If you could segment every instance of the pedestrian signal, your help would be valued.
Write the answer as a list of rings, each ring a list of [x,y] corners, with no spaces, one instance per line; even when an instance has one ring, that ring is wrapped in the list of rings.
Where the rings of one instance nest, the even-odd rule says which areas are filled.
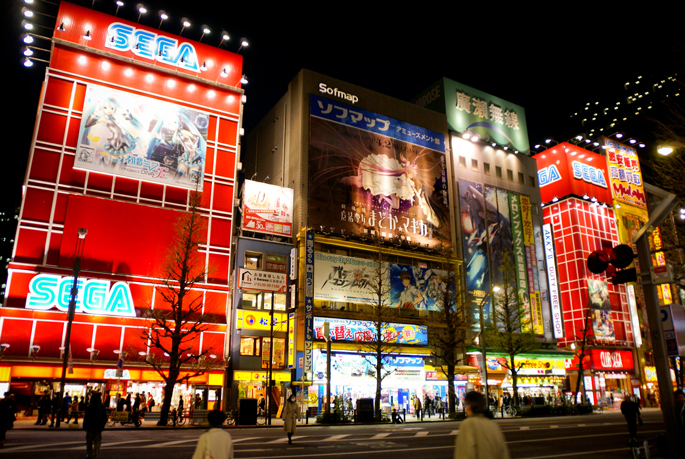
[[[630,246],[624,244],[620,244],[612,248],[604,249],[592,253],[588,256],[587,263],[587,267],[589,271],[595,274],[605,273],[606,277],[611,279],[614,285],[623,284],[627,282],[637,282],[636,268],[626,269],[633,261],[636,256]]]

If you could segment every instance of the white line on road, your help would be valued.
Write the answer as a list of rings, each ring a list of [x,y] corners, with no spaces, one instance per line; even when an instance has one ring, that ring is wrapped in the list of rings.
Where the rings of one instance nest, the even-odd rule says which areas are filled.
[[[430,433],[427,431],[420,431],[422,432],[417,432],[415,435],[415,437],[421,437],[426,436]]]
[[[336,435],[320,440],[321,441],[336,441],[350,436],[352,434],[344,434],[342,435]]]
[[[246,437],[242,438],[232,439],[232,442],[235,443],[242,442],[250,440],[259,439],[263,437]]]
[[[530,430],[530,427],[528,426],[522,426],[521,425],[520,430]]]
[[[587,425],[585,424],[579,424],[576,426],[580,427],[584,427]]]
[[[279,438],[279,439],[267,442],[267,444],[283,443],[288,441],[288,438],[286,437],[282,437],[284,438]],[[291,438],[294,440],[305,438],[304,436],[295,436]]]
[[[273,456],[251,457],[249,459],[283,459],[290,458],[313,457],[336,456],[360,455],[360,451],[353,451],[349,452],[322,453],[310,454],[299,454],[295,455]],[[403,453],[407,451],[423,451],[435,449],[454,449],[454,445],[447,445],[449,446],[429,447],[425,447],[406,449],[400,449]],[[377,450],[373,449],[373,453],[397,452],[399,449]],[[289,449],[295,449],[294,447]]]
[[[158,448],[171,446],[180,444],[193,442],[197,442],[199,440],[196,438],[191,438],[193,439],[180,440],[161,443],[158,443],[149,445],[141,446],[141,448]]]
[[[76,442],[53,443],[43,444],[39,445],[33,444],[25,446],[13,447],[9,448],[5,448],[1,451],[8,452],[24,450],[34,448],[38,448],[54,446],[60,446],[74,444],[84,444],[84,441],[74,441]]]
[[[392,433],[379,433],[370,438],[369,440],[374,440],[383,439],[389,436]]]
[[[549,428],[559,428],[559,426],[557,425],[549,425]]]
[[[459,430],[453,430],[447,435],[457,435],[459,434]]]
[[[578,452],[561,454],[556,455],[538,456],[524,458],[527,459],[540,459],[553,458],[573,456],[581,456],[579,455],[586,456],[592,454],[600,454],[612,452],[623,451],[629,451],[629,448],[624,448],[601,450],[582,451],[582,453]]]

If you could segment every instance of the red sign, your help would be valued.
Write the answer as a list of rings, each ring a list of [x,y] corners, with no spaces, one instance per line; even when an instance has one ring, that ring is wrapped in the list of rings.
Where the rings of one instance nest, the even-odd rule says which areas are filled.
[[[602,156],[568,143],[563,142],[535,156],[538,166],[538,179],[542,199],[544,203],[553,202],[554,198],[560,199],[569,195],[573,195],[590,200],[594,198],[600,203],[612,203],[612,199],[606,163],[606,159]]]
[[[610,350],[592,349],[590,352],[592,368],[600,370],[631,371],[634,369],[633,354],[631,350]]]

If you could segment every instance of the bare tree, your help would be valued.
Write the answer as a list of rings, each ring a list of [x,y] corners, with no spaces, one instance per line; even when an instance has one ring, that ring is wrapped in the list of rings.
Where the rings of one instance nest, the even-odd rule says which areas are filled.
[[[454,388],[455,369],[463,359],[463,355],[468,340],[468,332],[471,325],[464,299],[464,291],[455,273],[449,270],[439,299],[436,303],[438,311],[430,328],[429,343],[433,349],[432,354],[448,381],[448,403],[450,416],[456,412],[456,396]],[[446,264],[450,269],[449,257],[445,257]]]
[[[582,392],[581,403],[587,399],[586,394],[586,389],[584,379],[584,358],[589,355],[590,340],[593,335],[590,317],[591,308],[588,303],[584,320],[583,328],[576,335],[572,348],[578,360],[578,378],[576,382],[576,387],[574,392],[575,402],[577,405],[578,401],[577,393],[579,393],[581,384],[582,382]]]
[[[518,355],[534,351],[540,348],[540,344],[532,331],[532,322],[529,311],[525,310],[516,282],[516,267],[512,261],[510,253],[504,252],[502,259],[502,264],[499,268],[502,273],[502,281],[503,285],[499,293],[493,294],[493,302],[490,320],[485,323],[484,337],[487,345],[503,353],[508,357],[502,365],[511,372],[514,405],[518,407],[518,375],[523,363],[517,364],[516,359]]]
[[[397,338],[392,332],[391,323],[398,318],[398,309],[393,307],[391,296],[391,287],[389,281],[389,267],[385,261],[384,252],[376,235],[374,258],[375,265],[372,274],[369,279],[369,287],[372,292],[373,302],[368,304],[368,311],[362,315],[363,319],[369,322],[365,338],[361,345],[360,352],[374,370],[373,376],[376,381],[376,387],[374,405],[375,419],[378,423],[381,419],[381,401],[382,381],[393,372],[389,367],[389,356],[398,352]]]
[[[161,269],[161,285],[156,289],[167,306],[147,310],[146,315],[151,322],[150,326],[142,330],[142,337],[153,351],[146,356],[145,361],[161,376],[165,383],[164,399],[162,403],[159,425],[166,425],[176,383],[203,374],[209,367],[206,357],[208,349],[194,355],[190,352],[193,341],[207,328],[206,323],[207,317],[202,314],[203,304],[203,296],[192,290],[197,284],[205,281],[207,270],[204,259],[198,252],[198,248],[203,242],[205,231],[200,211],[201,195],[196,188],[190,193],[189,210],[180,216],[176,224],[175,235]]]

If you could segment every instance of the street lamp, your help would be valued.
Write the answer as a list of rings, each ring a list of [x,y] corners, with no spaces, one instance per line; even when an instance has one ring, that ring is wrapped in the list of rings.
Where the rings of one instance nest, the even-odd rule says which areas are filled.
[[[61,381],[60,382],[60,391],[58,404],[59,412],[57,419],[57,427],[59,427],[62,416],[61,411],[63,407],[63,401],[66,379],[67,366],[70,359],[70,344],[71,330],[76,308],[76,299],[78,292],[77,284],[79,275],[85,242],[85,238],[88,232],[86,228],[79,228],[75,251],[75,257],[73,269],[73,282],[67,316],[67,328],[63,356]]]
[[[497,293],[501,289],[497,286],[493,286],[485,295],[482,299],[479,304],[479,314],[480,330],[479,343],[480,345],[483,363],[484,389],[484,395],[487,402],[489,405],[488,377],[487,370],[487,366],[486,347],[484,337],[484,326],[485,326],[483,314],[483,305],[486,299],[491,296],[493,292]]]

